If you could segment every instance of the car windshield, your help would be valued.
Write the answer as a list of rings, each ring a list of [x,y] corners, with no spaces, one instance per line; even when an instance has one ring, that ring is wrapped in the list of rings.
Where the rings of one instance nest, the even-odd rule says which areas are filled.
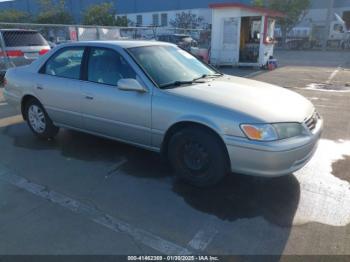
[[[163,88],[171,86],[177,86],[181,84],[190,84],[201,78],[216,76],[222,75],[203,63],[187,52],[175,46],[144,46],[142,47],[137,47],[128,49],[131,54],[137,62],[160,88]]]

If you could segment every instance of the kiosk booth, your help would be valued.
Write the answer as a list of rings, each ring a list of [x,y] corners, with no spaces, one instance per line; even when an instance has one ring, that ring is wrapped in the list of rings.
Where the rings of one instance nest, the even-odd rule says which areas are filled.
[[[261,67],[268,66],[269,62],[273,62],[274,40],[274,31],[276,18],[285,16],[282,13],[264,8],[250,6],[238,3],[225,3],[221,4],[211,4],[210,7],[212,10],[212,28],[211,47],[210,60],[211,64],[218,66],[224,65],[237,66],[254,66]]]

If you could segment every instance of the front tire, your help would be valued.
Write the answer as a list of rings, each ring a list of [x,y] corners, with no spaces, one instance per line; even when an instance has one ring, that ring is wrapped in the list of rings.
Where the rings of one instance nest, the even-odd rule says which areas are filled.
[[[228,171],[227,156],[222,144],[219,139],[212,133],[201,128],[186,128],[174,134],[169,143],[168,157],[172,166],[174,169],[177,176],[178,177],[188,183],[198,187],[207,187],[215,185],[224,178]]]
[[[40,102],[35,99],[31,99],[33,100],[28,101],[25,106],[25,115],[27,123],[29,127],[35,135],[42,139],[48,140],[54,138],[57,134],[59,130],[59,128],[55,126],[43,107],[40,103]]]

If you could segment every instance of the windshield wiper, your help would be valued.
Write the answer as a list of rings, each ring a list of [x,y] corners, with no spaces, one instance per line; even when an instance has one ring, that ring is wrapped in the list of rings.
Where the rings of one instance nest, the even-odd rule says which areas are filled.
[[[206,78],[219,77],[223,75],[222,73],[216,73],[214,74],[204,74],[201,76],[194,79],[192,80],[195,81]]]
[[[175,87],[183,85],[187,85],[195,83],[205,83],[205,81],[198,81],[205,78],[219,77],[223,75],[224,74],[218,73],[214,73],[216,74],[204,74],[199,77],[192,79],[194,80],[184,81],[176,81],[169,83],[161,85],[160,88]]]
[[[161,85],[160,84],[160,88],[175,87],[183,85],[189,85],[195,83],[205,83],[202,81],[197,81],[200,79],[192,79],[194,80],[186,81],[176,81],[169,83]]]

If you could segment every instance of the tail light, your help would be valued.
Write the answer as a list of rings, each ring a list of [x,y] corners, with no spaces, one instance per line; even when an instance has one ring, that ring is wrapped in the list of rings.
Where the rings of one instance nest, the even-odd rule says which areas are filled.
[[[6,51],[6,55],[9,57],[23,57],[24,55],[24,53],[20,50],[9,50],[11,51]]]
[[[42,56],[40,55],[44,55],[50,51],[49,49],[43,49],[39,51],[39,55]]]
[[[8,82],[5,76],[3,79],[3,85],[6,86]]]

